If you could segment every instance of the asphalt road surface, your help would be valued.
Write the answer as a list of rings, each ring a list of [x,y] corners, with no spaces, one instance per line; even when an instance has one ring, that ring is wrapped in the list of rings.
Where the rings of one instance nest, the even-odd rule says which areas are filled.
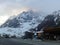
[[[0,41],[0,45],[60,45],[60,41],[46,41],[34,40],[30,40],[26,39],[28,40],[19,39],[7,38],[1,38]]]
[[[11,39],[2,38],[1,40],[0,38],[0,45],[31,45],[33,44],[28,44],[16,41],[15,41]]]

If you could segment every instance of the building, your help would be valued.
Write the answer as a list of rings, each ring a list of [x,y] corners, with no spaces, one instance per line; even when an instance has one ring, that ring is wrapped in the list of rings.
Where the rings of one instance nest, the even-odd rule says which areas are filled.
[[[43,32],[44,37],[43,35],[44,39],[45,39],[49,40],[47,39],[54,40],[59,40],[60,38],[60,27],[48,27],[43,29],[44,33]]]

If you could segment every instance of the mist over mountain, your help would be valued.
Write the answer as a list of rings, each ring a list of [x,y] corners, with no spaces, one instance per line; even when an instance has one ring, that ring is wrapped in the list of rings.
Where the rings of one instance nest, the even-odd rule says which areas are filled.
[[[27,10],[29,11],[24,11],[16,16],[13,16],[8,19],[3,25],[2,24],[0,30],[1,32],[0,33],[3,34],[3,33],[13,35],[19,36],[23,35],[25,31],[29,31],[31,29],[36,29],[37,27],[37,31],[39,31],[44,28],[47,27],[59,27],[60,25],[60,11],[55,11],[52,13],[45,16],[45,14],[39,13],[32,10]],[[3,32],[3,30],[4,30],[4,31]]]
[[[28,30],[33,29],[36,27],[41,23],[45,16],[42,15],[44,14],[36,12],[32,10],[27,10],[29,11],[24,11],[16,16],[13,16],[8,19],[2,26],[1,24],[1,28],[0,31],[3,33],[7,34],[8,31],[8,34],[14,35],[12,34],[16,35],[20,35],[18,34],[22,35],[24,35],[22,34],[26,31],[30,31]],[[11,32],[7,30],[13,30]],[[3,32],[1,31],[4,30]],[[16,29],[16,30],[15,31],[15,29]]]
[[[27,10],[29,11],[24,11],[20,14],[18,14],[18,15],[14,17],[10,17],[3,25],[0,26],[3,27],[9,27],[16,28],[20,27],[24,24],[27,23],[27,26],[29,22],[29,25],[33,25],[32,26],[39,23],[44,19],[42,15],[38,14],[39,13],[32,11],[34,10]]]

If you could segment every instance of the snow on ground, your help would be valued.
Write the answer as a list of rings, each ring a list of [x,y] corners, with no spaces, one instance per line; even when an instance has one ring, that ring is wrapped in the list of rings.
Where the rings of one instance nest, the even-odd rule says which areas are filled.
[[[8,34],[12,36],[12,35],[21,36],[21,32],[22,33],[20,29],[21,28],[10,28],[6,27],[4,28],[0,28],[0,33],[1,35],[6,34]],[[19,32],[19,30],[20,30],[20,31]]]

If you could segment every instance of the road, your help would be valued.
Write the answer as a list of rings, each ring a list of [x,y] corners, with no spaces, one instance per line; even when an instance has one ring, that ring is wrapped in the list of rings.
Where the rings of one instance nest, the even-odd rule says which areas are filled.
[[[0,38],[0,45],[31,45],[33,44],[29,44],[21,42],[15,41],[11,39],[2,38],[1,40]]]
[[[7,38],[1,38],[0,41],[0,45],[60,45],[60,41],[47,41],[35,40],[27,40],[19,39]]]

